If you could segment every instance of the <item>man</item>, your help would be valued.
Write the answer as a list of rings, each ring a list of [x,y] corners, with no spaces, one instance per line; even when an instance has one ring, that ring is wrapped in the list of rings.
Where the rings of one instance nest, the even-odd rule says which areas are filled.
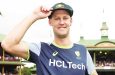
[[[91,57],[85,47],[81,45],[73,43],[72,42],[70,39],[69,33],[72,22],[73,8],[68,5],[64,3],[57,3],[51,8],[38,7],[32,14],[27,17],[9,33],[6,37],[2,42],[2,44],[1,44],[5,51],[6,51],[14,55],[16,55],[23,58],[35,63],[37,68],[37,74],[40,75],[85,75],[86,71],[91,75],[97,75],[97,73],[94,67]],[[38,20],[46,18],[48,17],[49,21],[49,25],[52,26],[54,34],[54,38],[53,42],[49,43],[42,42],[36,43],[29,43],[21,42],[21,40],[26,32],[33,23]],[[88,62],[87,60],[88,58]]]

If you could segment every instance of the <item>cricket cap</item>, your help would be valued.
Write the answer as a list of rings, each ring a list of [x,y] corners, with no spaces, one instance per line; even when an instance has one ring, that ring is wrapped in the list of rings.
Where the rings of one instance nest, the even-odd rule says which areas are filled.
[[[51,11],[53,12],[47,17],[50,18],[51,18],[53,14],[56,10],[66,10],[69,14],[71,18],[73,14],[73,10],[71,6],[61,2],[62,3],[58,3],[53,6]]]

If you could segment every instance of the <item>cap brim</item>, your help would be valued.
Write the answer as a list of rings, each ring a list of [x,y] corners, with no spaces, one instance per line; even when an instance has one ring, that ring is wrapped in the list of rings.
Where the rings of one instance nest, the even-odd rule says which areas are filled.
[[[71,18],[72,14],[73,16],[73,11],[69,9],[63,8],[59,8],[57,9],[53,9],[49,10],[52,11],[51,15],[47,17],[50,18],[56,10],[64,10],[68,12]]]

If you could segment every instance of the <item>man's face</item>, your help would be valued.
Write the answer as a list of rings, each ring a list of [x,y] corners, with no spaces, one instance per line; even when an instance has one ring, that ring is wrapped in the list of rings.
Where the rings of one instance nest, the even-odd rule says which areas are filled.
[[[71,24],[72,20],[72,19],[69,15],[67,11],[63,10],[56,10],[53,14],[51,19],[49,19],[49,23],[53,28],[54,33],[55,37],[57,37],[64,38],[68,36]]]

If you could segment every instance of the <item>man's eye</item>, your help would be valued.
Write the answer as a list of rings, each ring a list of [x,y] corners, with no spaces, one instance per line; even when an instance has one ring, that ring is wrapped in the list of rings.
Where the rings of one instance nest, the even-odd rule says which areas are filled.
[[[65,20],[69,18],[65,17],[63,19]]]
[[[59,18],[55,18],[55,20],[59,20]]]

